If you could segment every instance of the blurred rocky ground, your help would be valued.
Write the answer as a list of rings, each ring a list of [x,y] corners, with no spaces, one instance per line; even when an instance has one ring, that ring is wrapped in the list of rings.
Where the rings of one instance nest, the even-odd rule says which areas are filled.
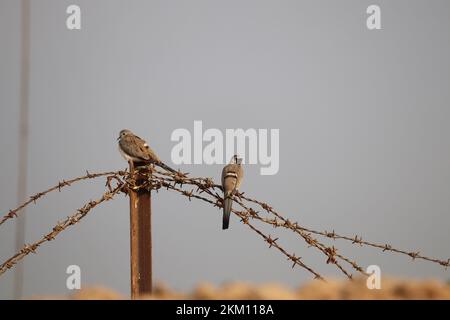
[[[259,285],[253,285],[241,282],[231,282],[218,287],[208,283],[200,284],[190,292],[178,292],[162,284],[156,284],[152,295],[145,296],[141,299],[450,299],[450,284],[432,279],[422,280],[386,278],[381,283],[381,289],[375,289],[371,290],[367,288],[365,279],[360,278],[352,281],[344,280],[329,279],[325,282],[316,280],[310,282],[297,288],[291,288],[275,283],[270,283]],[[35,299],[72,299],[76,300],[93,299],[126,299],[130,298],[105,287],[92,286],[81,289],[68,296],[43,296],[31,297]]]

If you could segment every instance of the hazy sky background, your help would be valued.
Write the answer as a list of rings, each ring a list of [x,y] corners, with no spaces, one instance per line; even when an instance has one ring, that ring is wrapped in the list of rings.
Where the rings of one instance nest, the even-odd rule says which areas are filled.
[[[175,128],[193,129],[193,120],[202,120],[205,128],[280,128],[280,170],[276,176],[260,176],[258,166],[245,166],[245,180],[241,188],[246,194],[265,200],[294,221],[321,230],[332,230],[411,250],[444,259],[449,258],[450,192],[450,1],[312,1],[209,1],[54,1],[32,0],[31,28],[30,129],[28,195],[41,191],[61,180],[96,171],[123,169],[127,166],[117,150],[116,139],[121,128],[129,128],[147,140],[160,156],[170,165],[171,133]],[[255,283],[281,282],[294,287],[312,277],[290,263],[233,216],[228,232],[221,232],[221,211],[166,191],[153,196],[154,279],[187,291],[203,280],[219,284],[233,279]],[[83,221],[23,260],[25,271],[24,296],[66,293],[66,266],[77,263],[82,269],[82,286],[101,284],[129,294],[129,222],[128,199],[122,195],[91,212]],[[0,0],[0,186],[0,211],[2,215],[17,205],[16,193],[20,58],[20,0]],[[32,243],[90,199],[97,198],[104,190],[104,180],[93,183],[84,183],[45,198],[27,211],[26,242]],[[343,242],[336,242],[342,253],[356,259],[362,265],[378,264],[386,276],[450,278],[450,273],[439,266],[368,248],[352,247]],[[341,276],[314,249],[306,247],[300,238],[279,232],[281,243],[324,275]],[[14,220],[0,226],[0,261],[14,254]],[[381,6],[382,30],[369,32],[366,27],[366,7],[375,3]],[[72,3],[82,7],[82,30],[66,30],[66,7]],[[183,165],[181,169],[195,175],[219,179],[221,166]],[[0,276],[0,298],[12,298],[13,271]],[[264,229],[275,236],[277,230]]]

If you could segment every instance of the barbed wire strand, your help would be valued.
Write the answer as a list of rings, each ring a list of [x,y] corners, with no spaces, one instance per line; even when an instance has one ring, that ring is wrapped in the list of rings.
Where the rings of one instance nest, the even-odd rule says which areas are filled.
[[[336,265],[336,267],[350,279],[354,276],[346,270],[337,260],[336,257],[348,263],[356,270],[360,273],[366,276],[369,275],[355,262],[337,252],[337,250],[334,246],[328,247],[314,238],[309,234],[301,230],[292,228],[292,224],[286,219],[280,216],[279,217],[285,222],[282,224],[276,223],[272,220],[265,219],[257,214],[253,209],[246,206],[240,201],[235,198],[234,201],[236,202],[248,212],[252,218],[257,219],[263,222],[270,224],[275,227],[283,227],[291,230],[299,234],[306,242],[311,247],[315,247],[323,253],[327,258],[327,263],[332,263]],[[220,202],[222,198],[216,193],[209,192],[207,188],[212,186],[211,179],[207,179],[206,185],[198,185],[203,182],[198,180],[204,178],[194,178],[193,186],[195,185],[212,196],[216,198],[216,202]],[[168,179],[173,182],[183,183],[180,179],[178,176],[177,179]],[[214,185],[215,188],[221,188],[220,186]],[[190,184],[192,182],[188,180],[186,184]],[[160,173],[158,170],[155,170],[156,173]],[[182,176],[181,180],[183,180]]]
[[[86,175],[75,178],[68,180],[62,180],[56,185],[42,192],[39,192],[29,197],[29,200],[24,203],[18,207],[9,211],[9,212],[2,217],[0,221],[0,226],[6,221],[15,217],[17,217],[18,212],[23,209],[27,206],[32,203],[36,203],[37,200],[50,193],[57,190],[60,192],[62,188],[67,186],[71,186],[72,184],[83,180],[92,179],[105,176],[116,175],[123,176],[125,173],[125,171],[108,172],[94,173],[92,174],[86,171]]]
[[[348,241],[355,245],[363,245],[380,249],[384,252],[393,252],[411,257],[413,260],[420,259],[438,264],[446,268],[450,266],[450,259],[444,260],[428,257],[417,252],[413,251],[408,251],[396,248],[389,244],[381,244],[363,240],[361,236],[349,236],[338,234],[333,230],[332,232],[324,231],[318,231],[311,228],[304,227],[295,222],[293,223],[289,223],[289,228],[303,231],[329,238],[334,240],[339,239]],[[186,174],[180,173],[163,172],[159,170],[153,169],[153,172],[168,177],[172,177],[172,181],[179,183],[196,185],[203,191],[209,188],[222,190],[221,186],[213,183],[213,179],[200,177],[192,178],[186,178]],[[266,211],[275,215],[275,216],[282,217],[282,215],[276,211],[271,206],[264,202],[245,196],[244,193],[240,193],[239,197],[253,203],[257,204]],[[362,268],[358,266],[355,262],[344,258],[342,259],[352,265],[354,269],[360,272],[363,272]],[[285,222],[278,222],[276,220],[269,224],[285,227]]]
[[[276,227],[283,227],[291,230],[298,234],[305,241],[309,247],[313,247],[317,249],[327,257],[326,264],[333,264],[346,276],[351,280],[354,276],[346,270],[338,261],[336,258],[339,258],[347,262],[349,259],[337,253],[337,249],[333,246],[329,247],[325,245],[315,238],[314,238],[309,234],[303,231],[297,229],[293,229],[289,220],[280,217],[284,223],[281,225],[273,224],[269,221],[259,216],[257,211],[247,206],[241,201],[235,198],[234,201],[247,211],[251,218],[254,218],[269,224]],[[362,271],[362,267],[361,269],[356,271]],[[363,271],[362,273],[366,275]]]
[[[351,261],[340,254],[337,253],[337,249],[333,247],[328,247],[321,243],[316,239],[312,238],[311,236],[300,230],[293,230],[301,236],[306,242],[310,247],[315,247],[327,257],[327,263],[331,263],[335,264],[338,269],[346,275],[349,279],[353,278],[352,274],[347,271],[337,260],[336,257],[337,257],[345,261]],[[216,199],[215,206],[219,206],[218,204],[222,202],[222,197],[216,193],[212,193],[208,188],[211,184],[212,179],[208,181],[208,185],[206,186],[201,185],[201,180],[200,182],[198,178],[193,180],[193,184],[197,186],[201,190],[207,193]],[[248,207],[240,201],[236,199],[233,199],[249,214],[247,215],[253,219],[257,219],[261,221],[267,223],[271,223],[266,220],[257,214],[253,209]],[[151,178],[161,179],[163,182],[168,180],[174,183],[184,183],[181,181],[177,181],[177,179],[167,179],[157,176],[153,175]],[[359,266],[355,263],[353,263],[352,266],[357,266],[357,270],[365,274]],[[190,192],[183,191],[185,195],[189,196],[189,195],[193,196],[194,195]],[[160,171],[155,170],[156,174]],[[189,180],[187,184],[191,184]],[[287,222],[289,221],[282,218]]]
[[[389,251],[409,256],[414,260],[416,259],[420,259],[439,264],[447,268],[450,264],[450,259],[444,260],[433,258],[428,257],[420,254],[420,252],[408,251],[395,248],[388,244],[383,244],[375,243],[363,240],[361,236],[356,235],[352,237],[338,234],[333,230],[332,232],[324,231],[319,231],[309,228],[303,227],[297,224],[293,224],[292,228],[305,231],[314,234],[323,236],[334,240],[339,239],[349,241],[353,244],[365,245],[376,248],[382,249],[383,252]],[[251,198],[245,196],[241,196],[248,201],[259,204],[263,209],[272,213],[278,216],[282,216],[275,211],[272,207],[267,204]]]
[[[9,259],[0,266],[0,275],[13,266],[31,252],[35,252],[38,247],[43,243],[51,240],[70,225],[77,223],[83,217],[93,208],[100,203],[111,198],[109,195],[113,195],[120,191],[118,186],[114,191],[109,187],[110,191],[106,192],[102,198],[96,201],[91,201],[82,208],[78,210],[76,214],[59,223],[54,227],[52,232],[46,235],[38,241],[30,245],[26,245],[15,255]],[[234,210],[233,212],[241,218],[250,228],[261,236],[272,246],[276,248],[293,262],[293,266],[298,265],[312,273],[318,279],[324,279],[321,275],[301,261],[301,257],[296,257],[295,254],[290,254],[277,243],[271,237],[266,235],[249,222],[247,217],[242,212]],[[144,180],[144,184],[140,185],[136,185],[137,180],[134,174],[128,174],[125,172],[113,172],[113,175],[107,177],[107,186],[113,178],[121,182],[119,175],[126,179],[127,188],[137,189],[144,188],[157,190],[159,187],[157,182],[155,185],[154,176],[150,175],[150,179]],[[175,187],[161,179],[160,185],[172,190],[177,191],[191,199],[192,197],[206,201],[216,206],[221,207],[221,200],[218,194],[212,194],[208,189],[207,192],[214,197],[218,197],[215,202],[200,196],[193,194],[193,191],[189,192]],[[120,189],[123,189],[124,184],[120,184]],[[142,178],[142,172],[138,175]],[[78,217],[79,213],[82,215]]]
[[[136,181],[133,177],[128,181],[132,186],[133,189],[146,188],[150,188],[156,190],[158,190],[163,187],[177,192],[186,197],[190,200],[192,198],[198,199],[209,203],[221,209],[222,205],[220,198],[215,201],[199,195],[194,194],[194,190],[189,191],[178,188],[170,183],[174,181],[167,182],[165,178],[156,176],[151,174],[147,176],[148,179],[143,182],[140,186],[135,185]],[[302,262],[300,257],[296,257],[295,254],[290,254],[278,244],[277,244],[275,239],[271,239],[271,237],[266,235],[249,222],[247,216],[243,213],[236,210],[232,210],[234,214],[240,217],[244,223],[266,240],[270,245],[276,248],[286,256],[290,260],[294,262],[293,266],[298,265],[312,273],[318,279],[324,280],[324,278],[317,272]],[[138,176],[142,179],[143,175],[141,171]],[[155,179],[157,179],[156,184]]]
[[[272,219],[265,219],[259,216],[260,215],[255,215],[256,218],[261,220],[268,224],[270,224],[274,227],[281,227],[289,229],[298,234],[302,237],[309,246],[315,247],[325,254],[327,257],[327,264],[331,263],[336,265],[336,267],[342,271],[349,279],[353,279],[353,275],[347,271],[346,271],[344,267],[338,263],[337,258],[351,265],[353,269],[365,276],[369,276],[368,275],[361,266],[358,265],[355,261],[348,258],[339,253],[338,254],[338,249],[333,246],[329,247],[322,243],[316,238],[312,237],[311,234],[297,227],[299,223],[295,222],[293,224],[290,220],[283,217],[279,214],[274,214],[276,218]],[[234,201],[243,206],[243,203],[239,199],[246,199],[239,194],[235,197]],[[249,209],[255,212],[253,208]],[[278,218],[281,222],[276,219]]]
[[[73,215],[56,225],[52,231],[36,242],[30,245],[26,245],[17,253],[0,266],[0,275],[13,266],[31,252],[35,252],[42,243],[50,241],[69,226],[77,223],[92,209],[102,202],[111,200],[120,191],[127,193],[128,188],[138,189],[145,188],[158,191],[162,187],[175,191],[190,199],[195,198],[209,203],[218,208],[222,208],[222,187],[214,183],[211,178],[195,177],[188,177],[187,173],[178,172],[174,173],[159,170],[152,166],[147,166],[144,171],[139,171],[139,176],[148,175],[143,185],[136,185],[135,172],[120,171],[97,173],[92,174],[88,172],[83,176],[69,180],[64,180],[57,185],[34,195],[26,202],[15,209],[9,211],[0,221],[0,225],[9,219],[15,217],[20,210],[49,193],[67,186],[78,181],[106,176],[108,189],[99,200],[91,201],[81,208]],[[233,200],[245,210],[239,211],[233,208],[233,213],[240,217],[242,222],[247,225],[255,232],[259,234],[271,247],[275,247],[293,262],[293,266],[298,265],[311,273],[318,279],[324,279],[320,274],[302,262],[301,258],[289,253],[277,243],[278,238],[272,239],[270,235],[265,234],[249,222],[249,218],[255,219],[275,227],[283,227],[299,234],[308,245],[316,248],[327,256],[327,263],[334,263],[347,277],[353,278],[337,261],[338,258],[350,264],[354,269],[363,274],[367,275],[357,263],[338,253],[334,246],[328,247],[310,235],[314,234],[335,240],[340,239],[348,241],[355,245],[364,245],[381,249],[384,252],[388,251],[410,256],[413,260],[420,259],[439,264],[447,268],[450,263],[450,258],[446,261],[425,256],[417,252],[410,252],[395,248],[388,244],[378,244],[363,240],[357,236],[353,237],[341,235],[334,232],[319,231],[301,226],[296,222],[292,223],[266,203],[249,197],[239,192]],[[257,211],[245,204],[242,200],[256,204],[275,217],[271,219],[260,216]],[[193,189],[189,191],[182,189],[183,185],[189,185],[197,187],[197,191]],[[112,189],[111,184],[112,179],[117,182],[117,186]],[[201,196],[203,192],[214,200]],[[179,184],[180,188],[175,186]]]
[[[246,214],[238,210],[232,209],[232,212],[242,219],[240,220],[251,229],[262,237],[269,244],[269,248],[274,247],[287,257],[287,258],[293,262],[293,266],[297,265],[303,268],[314,275],[314,278],[317,279],[324,280],[324,278],[317,272],[313,269],[302,262],[301,258],[289,253],[277,243],[277,239],[272,239],[270,235],[265,234],[248,221],[248,218]],[[222,204],[211,200],[199,195],[194,194],[194,190],[189,191],[178,188],[170,183],[161,180],[161,187],[175,191],[186,197],[190,200],[192,198],[198,199],[209,203],[221,208]]]
[[[110,184],[111,178],[108,177],[107,183],[108,189],[101,197],[96,200],[91,200],[82,207],[78,209],[75,213],[56,225],[52,230],[37,241],[31,244],[25,244],[20,251],[0,265],[0,276],[30,253],[35,253],[39,246],[54,239],[58,235],[67,228],[78,223],[83,218],[94,208],[105,201],[109,201],[123,189],[125,185],[124,183],[119,183],[113,188]]]

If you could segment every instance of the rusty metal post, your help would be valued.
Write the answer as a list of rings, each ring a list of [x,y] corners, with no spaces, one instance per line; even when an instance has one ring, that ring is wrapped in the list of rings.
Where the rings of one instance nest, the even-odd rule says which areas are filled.
[[[136,191],[130,190],[130,240],[131,284],[131,298],[135,299],[144,294],[150,294],[152,291],[152,250],[151,227],[151,192],[146,190],[140,190]],[[136,184],[141,185],[139,177],[138,176]],[[130,173],[133,169],[133,165],[130,165]]]

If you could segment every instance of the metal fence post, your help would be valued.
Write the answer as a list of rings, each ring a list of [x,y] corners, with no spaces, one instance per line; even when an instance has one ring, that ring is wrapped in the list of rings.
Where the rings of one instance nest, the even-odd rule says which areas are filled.
[[[131,190],[129,194],[130,198],[130,251],[131,273],[131,298],[135,299],[144,294],[150,294],[152,291],[152,249],[151,226],[151,191],[142,189],[137,191]],[[136,184],[140,185],[144,177],[137,176]],[[130,164],[130,173],[134,169]]]

